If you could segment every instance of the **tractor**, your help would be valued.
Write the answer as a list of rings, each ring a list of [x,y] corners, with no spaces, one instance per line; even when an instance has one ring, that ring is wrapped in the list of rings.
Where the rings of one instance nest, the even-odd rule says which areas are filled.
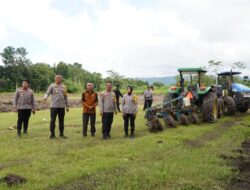
[[[196,113],[201,114],[203,121],[210,122],[216,122],[220,115],[218,107],[219,104],[216,93],[216,86],[210,86],[206,87],[202,82],[202,78],[207,71],[201,68],[179,68],[178,70],[180,78],[179,84],[175,86],[171,86],[168,91],[168,94],[164,98],[163,105],[167,108],[173,106],[177,108],[177,113],[181,113],[180,117],[174,117],[178,120],[184,121],[188,124],[188,120],[193,120],[197,123],[198,118]],[[178,97],[184,97],[179,99],[181,101],[176,101],[174,105],[169,105],[169,100],[177,98]],[[186,85],[186,90],[185,88]]]
[[[224,102],[223,108],[225,115],[234,115],[235,111],[246,112],[247,112],[250,107],[250,88],[242,84],[241,84],[234,82],[235,76],[241,74],[241,72],[236,72],[231,70],[231,71],[226,72],[222,72],[218,74],[217,83],[217,92],[218,96],[222,98]]]

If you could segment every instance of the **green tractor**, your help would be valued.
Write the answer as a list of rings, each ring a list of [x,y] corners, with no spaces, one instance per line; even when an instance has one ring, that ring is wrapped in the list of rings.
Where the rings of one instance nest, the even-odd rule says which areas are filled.
[[[219,104],[216,93],[216,86],[210,86],[206,87],[206,86],[202,84],[202,78],[207,71],[201,68],[179,68],[178,71],[180,76],[180,80],[178,85],[169,87],[168,93],[164,98],[163,104],[165,108],[170,107],[176,107],[181,113],[189,113],[193,114],[194,110],[199,114],[201,114],[203,121],[212,123],[217,121],[219,115],[220,115],[218,107]],[[170,101],[179,97],[183,97],[176,101]],[[188,117],[183,119],[189,118],[190,114],[184,114]],[[190,111],[182,111],[184,110],[192,110]],[[177,118],[179,117],[174,117]]]

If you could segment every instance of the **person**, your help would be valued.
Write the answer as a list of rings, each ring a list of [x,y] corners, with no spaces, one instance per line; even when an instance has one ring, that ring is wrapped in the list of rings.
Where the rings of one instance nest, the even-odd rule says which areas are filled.
[[[120,110],[120,103],[119,99],[120,97],[123,98],[123,96],[119,89],[119,86],[117,85],[115,90],[114,91],[116,98],[116,103],[118,112],[122,112]]]
[[[144,105],[143,110],[144,110],[152,106],[153,98],[153,91],[149,85],[146,91],[145,90],[143,95],[144,97]]]
[[[134,136],[135,127],[135,123],[136,115],[138,111],[138,106],[137,99],[136,95],[133,94],[133,88],[132,86],[128,86],[127,89],[127,93],[123,96],[122,103],[122,108],[124,123],[124,127],[125,137],[128,137],[128,130],[129,124],[130,122],[131,134],[130,132],[130,137],[133,138]]]
[[[100,110],[100,114],[102,118],[102,129],[103,139],[106,140],[109,138],[111,138],[111,136],[110,134],[113,121],[114,113],[117,114],[116,98],[114,93],[112,90],[112,84],[109,82],[107,82],[106,85],[106,90],[100,94],[100,99],[99,104]]]
[[[66,106],[66,110],[68,113],[69,109],[68,96],[67,92],[67,88],[62,82],[62,76],[60,75],[56,75],[55,78],[55,83],[54,83],[49,86],[47,91],[44,97],[44,101],[46,101],[49,96],[51,95],[50,112],[51,121],[50,122],[50,131],[51,133],[50,138],[52,139],[56,138],[55,133],[55,124],[57,115],[58,115],[59,121],[59,125],[60,137],[63,138],[67,138],[64,134],[64,124],[65,108]]]
[[[86,87],[86,91],[82,93],[82,97],[83,113],[82,119],[83,121],[83,136],[86,137],[87,135],[87,129],[89,120],[90,120],[91,128],[91,136],[94,137],[95,135],[96,130],[95,126],[96,118],[96,107],[98,103],[98,98],[97,93],[93,91],[93,83],[87,83]]]
[[[13,103],[14,109],[18,114],[17,127],[17,134],[20,138],[21,136],[22,126],[23,124],[23,134],[27,134],[28,128],[29,119],[31,115],[31,113],[32,111],[34,115],[35,113],[35,100],[33,91],[29,88],[29,80],[25,79],[22,81],[22,85],[21,88],[17,89],[15,95]]]

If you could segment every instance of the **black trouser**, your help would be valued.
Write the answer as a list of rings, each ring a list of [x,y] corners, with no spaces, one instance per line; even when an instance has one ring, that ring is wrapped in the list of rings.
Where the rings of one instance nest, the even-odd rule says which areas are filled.
[[[83,135],[87,136],[85,135],[87,135],[87,130],[89,121],[90,119],[91,129],[91,134],[94,135],[96,131],[95,125],[96,119],[96,114],[87,113],[83,113],[82,119],[83,121]]]
[[[111,112],[111,113],[104,112],[102,118],[102,129],[103,137],[107,137],[110,136],[111,127],[113,122],[114,113]]]
[[[28,129],[29,117],[30,119],[31,113],[31,109],[18,109],[18,119],[17,124],[18,134],[20,134],[22,129],[22,124],[23,126],[23,132],[26,133]]]
[[[144,102],[144,106],[143,110],[144,110],[152,106],[152,104],[153,100],[151,99],[146,100]]]
[[[129,123],[130,123],[131,130],[131,134],[133,135],[135,130],[135,118],[134,114],[125,114],[123,115],[124,123],[124,129],[125,135],[128,135],[128,131]]]
[[[63,135],[64,131],[64,122],[65,108],[50,108],[51,119],[50,124],[50,130],[52,135],[55,135],[55,126],[56,126],[55,124],[57,115],[58,115],[59,121],[59,127],[60,135]]]

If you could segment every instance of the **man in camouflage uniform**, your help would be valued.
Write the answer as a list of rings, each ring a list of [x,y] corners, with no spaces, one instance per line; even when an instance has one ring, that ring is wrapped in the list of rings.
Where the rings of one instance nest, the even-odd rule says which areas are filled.
[[[100,114],[102,117],[102,127],[103,139],[105,140],[112,137],[110,135],[111,128],[113,121],[114,113],[117,114],[116,99],[114,92],[112,90],[112,85],[109,81],[107,84],[106,82],[106,91],[102,92],[100,95],[99,108],[100,106]]]
[[[127,89],[127,93],[123,96],[122,103],[122,108],[124,123],[124,127],[125,137],[128,137],[128,133],[129,121],[130,123],[131,130],[130,137],[132,138],[134,137],[135,125],[135,121],[136,115],[138,111],[138,106],[137,99],[136,95],[133,94],[133,88],[132,86],[128,86]]]
[[[65,107],[67,112],[69,111],[68,97],[67,92],[67,88],[62,82],[62,76],[60,75],[56,75],[55,78],[55,83],[54,83],[49,86],[47,91],[44,97],[44,101],[46,101],[49,96],[51,95],[50,112],[51,119],[50,124],[50,131],[51,133],[50,138],[52,139],[56,138],[55,133],[55,124],[57,115],[58,115],[59,123],[60,138],[66,138],[68,137],[64,136],[64,125]]]
[[[26,134],[27,134],[29,119],[31,115],[31,110],[35,115],[35,102],[34,95],[33,91],[29,88],[29,81],[27,80],[23,80],[22,83],[22,87],[16,90],[16,91],[13,104],[15,112],[19,113],[18,114],[17,129],[17,133],[20,138],[21,136],[22,124],[23,126],[23,133]]]

